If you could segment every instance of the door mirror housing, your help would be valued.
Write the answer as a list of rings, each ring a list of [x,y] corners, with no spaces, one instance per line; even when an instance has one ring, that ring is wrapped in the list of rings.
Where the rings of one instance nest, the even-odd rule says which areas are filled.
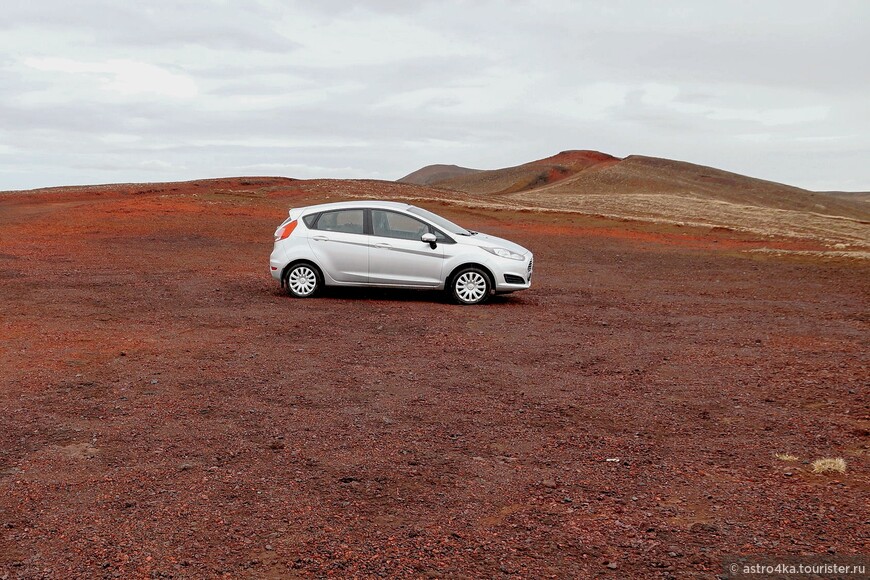
[[[436,236],[432,233],[426,232],[421,237],[421,241],[429,244],[432,249],[434,249],[437,247]]]

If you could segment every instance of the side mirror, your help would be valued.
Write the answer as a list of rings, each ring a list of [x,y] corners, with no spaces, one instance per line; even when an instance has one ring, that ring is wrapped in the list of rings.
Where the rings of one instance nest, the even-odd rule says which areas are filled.
[[[435,235],[431,233],[424,233],[421,237],[421,241],[429,244],[432,249],[435,249],[437,246],[436,239],[437,239]]]

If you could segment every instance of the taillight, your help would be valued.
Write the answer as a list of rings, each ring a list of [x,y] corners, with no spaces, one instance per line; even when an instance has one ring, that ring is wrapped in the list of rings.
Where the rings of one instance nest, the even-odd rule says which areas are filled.
[[[274,238],[275,242],[286,239],[293,231],[296,227],[298,221],[294,220],[281,227],[275,232],[275,236]]]

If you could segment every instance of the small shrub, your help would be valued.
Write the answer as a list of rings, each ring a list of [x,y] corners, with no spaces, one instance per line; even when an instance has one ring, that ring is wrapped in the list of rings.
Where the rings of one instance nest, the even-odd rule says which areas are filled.
[[[845,473],[846,469],[846,463],[844,459],[840,458],[822,458],[813,461],[811,465],[813,473],[821,473],[832,472]]]

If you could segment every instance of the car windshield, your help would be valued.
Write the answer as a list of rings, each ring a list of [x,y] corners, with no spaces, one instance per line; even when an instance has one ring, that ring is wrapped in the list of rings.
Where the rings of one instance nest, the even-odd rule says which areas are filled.
[[[432,222],[441,228],[458,235],[469,236],[473,235],[473,233],[436,214],[415,206],[408,207],[409,212],[420,216]]]

